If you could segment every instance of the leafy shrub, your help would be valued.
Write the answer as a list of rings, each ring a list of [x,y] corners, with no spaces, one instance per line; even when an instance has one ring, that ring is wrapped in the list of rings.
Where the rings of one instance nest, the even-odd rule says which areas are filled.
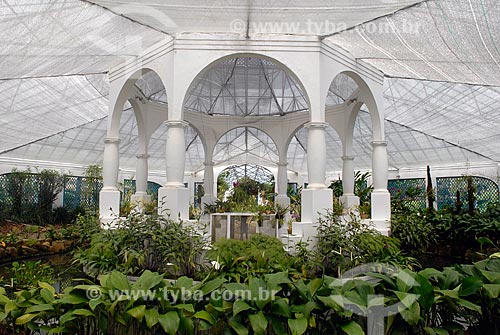
[[[75,253],[75,261],[79,262],[84,265],[89,272],[96,275],[110,272],[117,269],[129,274],[139,274],[146,269],[158,271],[166,271],[172,276],[188,275],[193,276],[203,268],[202,259],[207,243],[204,237],[192,226],[176,221],[167,219],[157,214],[147,214],[133,213],[124,220],[119,222],[116,228],[108,230],[100,230],[92,236],[90,246],[85,249],[81,249]]]
[[[41,262],[41,260],[36,261],[16,262],[11,263],[11,267],[9,270],[9,274],[10,282],[10,286],[16,289],[22,289],[36,287],[38,282],[38,281],[42,281],[52,283],[53,281],[54,272],[51,266]]]
[[[381,234],[367,224],[360,221],[356,215],[352,214],[349,220],[341,220],[334,212],[329,212],[325,215],[320,217],[319,222],[317,243],[308,257],[309,262],[300,265],[315,273],[324,273],[328,275],[340,275],[345,271],[357,265],[370,262],[374,262],[382,260],[386,262],[397,264],[411,268],[418,264],[414,260],[403,255],[400,251],[400,243],[397,239],[381,235]]]
[[[223,276],[231,281],[240,282],[251,276],[261,276],[268,273],[272,273],[282,271],[290,267],[294,259],[285,252],[282,242],[276,238],[271,236],[260,234],[255,234],[248,240],[243,240],[226,239],[215,242],[212,246],[212,248],[207,254],[208,259],[218,264],[218,268],[213,274]]]

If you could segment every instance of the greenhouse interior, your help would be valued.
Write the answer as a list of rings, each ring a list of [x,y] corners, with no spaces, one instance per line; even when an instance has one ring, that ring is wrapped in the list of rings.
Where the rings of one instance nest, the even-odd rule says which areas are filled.
[[[154,335],[159,334],[310,334],[385,335],[500,334],[500,3],[495,0],[248,0],[244,1],[192,0],[1,0],[0,32],[3,50],[0,60],[1,131],[0,152],[0,334]]]

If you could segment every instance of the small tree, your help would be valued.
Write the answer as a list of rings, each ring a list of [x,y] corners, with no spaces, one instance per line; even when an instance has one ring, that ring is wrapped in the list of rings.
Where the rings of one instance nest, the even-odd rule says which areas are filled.
[[[38,206],[41,211],[45,213],[50,212],[58,194],[61,192],[64,184],[64,179],[61,174],[54,170],[42,170],[39,175],[39,190],[38,195],[39,197]]]

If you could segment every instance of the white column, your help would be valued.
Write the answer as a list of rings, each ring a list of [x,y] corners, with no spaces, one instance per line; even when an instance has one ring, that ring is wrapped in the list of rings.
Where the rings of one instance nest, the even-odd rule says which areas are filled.
[[[211,204],[215,203],[216,199],[214,192],[214,164],[211,160],[207,162],[204,162],[204,178],[203,182],[204,192],[204,196],[202,197],[201,204],[203,210],[205,204]]]
[[[103,190],[117,190],[117,183],[119,168],[119,149],[120,139],[116,138],[105,138],[105,145],[103,157]]]
[[[390,195],[387,189],[388,173],[388,166],[387,145],[387,141],[373,141],[372,144],[373,149],[372,158],[372,176],[374,189],[371,196],[371,219],[375,224],[378,230],[384,234],[388,234],[390,227],[391,210],[390,205]]]
[[[185,220],[189,219],[189,205],[190,197],[189,190],[184,185],[185,155],[185,137],[184,130],[188,123],[180,120],[170,120],[165,122],[167,127],[166,142],[166,169],[167,181],[164,187],[160,187],[158,195],[158,208],[159,214],[170,216],[171,219],[178,219]]]
[[[325,129],[328,123],[322,122],[311,122],[305,125],[308,130],[307,156],[308,176],[308,188],[302,191],[302,199],[301,222],[312,224],[312,227],[303,227],[302,229],[304,236],[315,236],[316,226],[320,214],[332,209],[333,193],[331,189],[327,188],[325,184],[326,174],[326,150]]]
[[[166,186],[184,188],[185,155],[185,129],[188,125],[188,122],[173,120],[164,122],[167,126],[166,139],[166,158],[167,156],[166,167],[167,181]]]
[[[353,165],[354,156],[342,156],[343,163],[342,178],[343,194],[340,200],[342,201],[343,207],[347,209],[355,206],[359,206],[359,197],[355,196],[354,192],[355,184],[354,163]]]
[[[308,131],[307,156],[308,178],[308,189],[321,189],[326,188],[325,182],[326,166],[326,149],[325,130],[328,125],[324,122],[310,122],[304,126]]]
[[[148,161],[149,155],[145,154],[137,154],[136,171],[136,190],[135,194],[131,196],[131,202],[136,203],[135,210],[142,212],[144,209],[144,205],[151,202],[151,196],[147,194],[148,170]]]
[[[119,168],[119,148],[120,138],[106,138],[103,159],[103,186],[99,196],[99,213],[101,222],[106,229],[113,225],[112,222],[119,217],[120,209],[120,193],[117,187]]]

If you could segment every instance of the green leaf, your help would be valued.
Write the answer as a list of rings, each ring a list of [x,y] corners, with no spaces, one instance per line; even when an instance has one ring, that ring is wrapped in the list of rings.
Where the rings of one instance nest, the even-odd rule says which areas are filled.
[[[344,308],[344,297],[341,295],[332,295],[324,297],[318,295],[318,299],[326,306],[332,309],[337,311],[345,309]]]
[[[419,304],[415,302],[410,306],[400,311],[400,313],[403,319],[411,326],[416,326],[418,323],[420,319],[420,306]]]
[[[235,316],[239,314],[240,312],[251,309],[254,310],[254,308],[249,305],[249,304],[242,300],[236,300],[233,305],[233,316]]]
[[[175,283],[175,287],[189,289],[193,286],[193,280],[194,279],[183,276],[183,277],[178,278],[176,282]]]
[[[0,312],[0,323],[2,323],[2,321],[6,319],[8,315],[6,313]]]
[[[112,288],[117,289],[122,291],[126,291],[130,290],[130,283],[126,276],[120,272],[116,271],[113,271],[109,277],[109,280],[112,286]]]
[[[485,290],[490,298],[496,299],[499,297],[500,293],[500,284],[483,284],[484,290]]]
[[[61,298],[60,303],[65,304],[79,304],[87,302],[89,300],[85,297],[76,295],[69,293],[71,294],[64,295],[62,299]]]
[[[137,280],[133,285],[132,288],[134,290],[151,290],[163,281],[163,275],[157,274],[159,273],[154,273],[149,270],[146,270]]]
[[[39,280],[38,284],[40,288],[45,289],[52,293],[53,295],[57,292],[55,292],[55,288],[51,285],[47,283],[43,282],[40,282]]]
[[[12,301],[9,301],[5,304],[4,309],[4,310],[6,314],[9,314],[13,311],[17,310],[18,308],[16,304]]]
[[[468,296],[474,294],[483,286],[483,281],[479,278],[474,276],[472,277],[467,277],[463,279],[459,293],[460,296]]]
[[[61,316],[59,320],[59,324],[64,326],[66,323],[70,321],[75,319],[77,317],[72,313],[74,312],[70,310]]]
[[[37,314],[23,314],[23,315],[17,318],[15,322],[16,325],[23,325],[29,322],[34,318],[35,318]]]
[[[268,289],[277,291],[280,289],[280,285],[282,284],[286,284],[291,283],[287,272],[277,272],[279,273],[267,274],[265,275],[265,279],[267,283]]]
[[[195,318],[201,319],[207,321],[210,325],[214,325],[215,323],[215,321],[213,317],[209,312],[202,310],[203,311],[199,311],[195,314],[194,315]]]
[[[417,273],[419,274],[427,279],[435,277],[436,278],[442,275],[443,274],[439,271],[433,268],[427,268]]]
[[[323,283],[323,281],[321,278],[318,278],[311,280],[307,285],[311,297],[315,295],[316,291],[320,288]]]
[[[231,320],[230,319],[229,324],[233,330],[238,334],[236,335],[248,335],[248,329],[243,325],[233,320]]]
[[[289,318],[292,316],[290,308],[288,303],[288,299],[284,298],[276,298],[272,303],[272,310],[274,314],[283,316]]]
[[[294,319],[288,319],[288,325],[292,334],[293,335],[301,335],[305,333],[307,329],[308,325],[308,323],[307,318],[302,317],[304,318]]]
[[[140,321],[143,319],[145,312],[146,306],[144,305],[139,305],[128,310],[127,313],[136,319]]]
[[[54,308],[52,305],[48,304],[42,304],[38,305],[34,305],[30,307],[27,308],[25,312],[26,313],[40,312],[43,311],[54,310]]]
[[[87,317],[91,317],[95,316],[93,312],[92,314],[92,311],[85,309],[76,309],[74,310],[73,311],[74,316],[75,315]]]
[[[150,329],[159,322],[159,314],[157,310],[153,308],[151,309],[147,309],[144,313],[146,324],[149,329]]]
[[[470,310],[472,310],[481,313],[481,307],[467,300],[463,299],[459,299],[458,298],[457,303],[466,308]]]
[[[396,291],[394,292],[404,306],[408,308],[409,307],[413,305],[419,298],[419,296],[415,294],[404,292]]]
[[[194,313],[195,312],[194,308],[192,304],[178,304],[174,306],[171,307],[173,307],[180,310],[184,310],[190,313]]]
[[[425,311],[429,311],[432,306],[434,302],[434,288],[426,277],[420,274],[417,274],[416,278],[415,278],[419,285],[414,288],[415,293],[419,294],[419,302],[421,306]]]
[[[178,314],[174,311],[171,311],[167,313],[162,315],[159,315],[158,319],[160,324],[164,331],[168,333],[170,335],[175,335],[179,327],[180,321]]]
[[[487,279],[489,283],[496,284],[500,284],[500,273],[498,272],[489,271],[485,270],[480,270],[481,274]]]
[[[101,299],[93,299],[89,301],[89,306],[93,312],[94,310],[95,312],[95,308],[100,304],[104,303],[105,302]]]
[[[201,288],[203,295],[206,295],[219,288],[220,288],[223,283],[227,280],[221,277],[218,277],[204,284]]]
[[[250,324],[253,330],[256,335],[263,334],[265,334],[267,327],[268,321],[262,311],[257,312],[259,313],[249,315]]]
[[[45,302],[49,303],[53,301],[54,301],[55,297],[54,298],[54,293],[53,293],[49,290],[45,288],[42,288],[40,291],[41,298],[42,297],[45,301]]]
[[[346,334],[351,335],[365,335],[365,334],[362,328],[358,323],[354,321],[351,321],[347,323],[342,325],[341,324],[341,328]]]

